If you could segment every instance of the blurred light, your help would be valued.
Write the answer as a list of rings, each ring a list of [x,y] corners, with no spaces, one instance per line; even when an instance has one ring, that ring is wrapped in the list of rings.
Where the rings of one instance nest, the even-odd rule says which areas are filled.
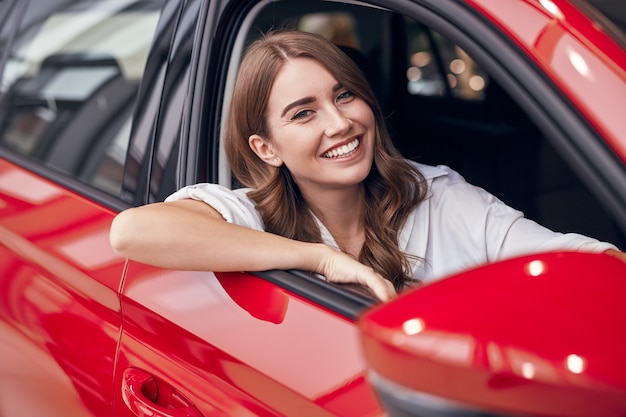
[[[503,358],[503,354],[501,348],[497,344],[493,342],[489,342],[487,345],[487,353],[490,369],[493,372],[500,372],[504,370],[505,366],[505,359]]]
[[[410,81],[417,81],[421,79],[422,77],[422,71],[418,68],[414,66],[407,68],[407,79]]]
[[[572,65],[576,70],[578,72],[584,77],[590,77],[590,70],[588,65],[584,58],[580,54],[575,51],[570,49],[568,52],[568,57]]]
[[[429,52],[422,51],[413,54],[410,60],[411,64],[417,67],[423,67],[428,65],[431,61],[431,56]]]
[[[566,363],[567,369],[571,372],[575,374],[579,374],[585,371],[586,365],[584,358],[574,354],[567,355]]]
[[[563,15],[558,6],[551,0],[539,0],[539,2],[544,8],[546,10],[554,17],[558,19],[563,19]]]
[[[449,67],[451,72],[455,74],[460,74],[464,72],[466,70],[467,66],[465,62],[461,59],[458,58],[451,61]]]
[[[470,78],[469,83],[470,88],[474,91],[478,92],[484,90],[486,83],[484,78],[478,75],[475,75]]]
[[[424,323],[422,319],[416,318],[415,319],[411,319],[404,322],[402,326],[404,333],[410,336],[415,335],[422,332],[424,329]]]
[[[535,372],[535,367],[532,363],[528,362],[524,362],[521,367],[521,372],[523,377],[527,379],[533,379],[535,375],[536,371]]]
[[[447,74],[448,82],[451,88],[455,88],[457,85],[457,77],[452,74]]]
[[[536,277],[541,275],[545,273],[546,267],[545,263],[541,261],[537,260],[528,263],[526,267],[527,271],[527,273],[531,276]]]

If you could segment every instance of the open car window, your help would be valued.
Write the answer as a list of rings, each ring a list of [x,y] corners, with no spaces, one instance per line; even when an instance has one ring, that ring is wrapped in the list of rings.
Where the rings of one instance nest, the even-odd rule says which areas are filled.
[[[239,33],[240,50],[235,52],[231,60],[231,67],[236,68],[242,49],[260,34],[273,28],[285,27],[320,33],[338,45],[358,50],[367,67],[366,71],[387,118],[389,130],[397,147],[408,159],[431,165],[446,165],[459,172],[467,181],[492,193],[509,205],[524,212],[526,216],[551,229],[562,232],[577,232],[621,245],[625,242],[624,235],[600,202],[581,181],[576,166],[572,166],[527,113],[485,69],[478,58],[472,56],[454,39],[448,38],[414,17],[363,4],[332,2],[279,2],[266,5],[259,4],[251,13]],[[228,85],[233,86],[235,71],[230,71]],[[226,170],[220,180],[227,184],[230,180]],[[228,88],[223,112],[228,108]]]

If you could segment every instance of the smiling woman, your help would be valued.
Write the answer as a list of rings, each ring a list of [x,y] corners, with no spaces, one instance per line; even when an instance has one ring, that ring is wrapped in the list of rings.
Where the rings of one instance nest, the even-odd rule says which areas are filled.
[[[120,255],[167,268],[221,271],[296,269],[317,272],[333,283],[357,283],[366,286],[382,301],[411,284],[427,281],[482,264],[539,250],[615,251],[617,247],[581,235],[555,233],[531,221],[490,194],[465,182],[461,176],[446,166],[426,166],[404,160],[392,145],[382,115],[371,88],[359,69],[343,52],[320,36],[296,31],[271,32],[250,46],[241,64],[227,122],[226,150],[233,173],[247,188],[232,190],[213,184],[199,184],[181,189],[164,202],[131,209],[116,216],[111,232],[111,244]]]

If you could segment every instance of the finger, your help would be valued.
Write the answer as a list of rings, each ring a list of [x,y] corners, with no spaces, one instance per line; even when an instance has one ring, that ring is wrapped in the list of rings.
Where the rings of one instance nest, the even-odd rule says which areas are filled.
[[[391,282],[379,276],[375,276],[374,280],[368,283],[368,287],[372,290],[379,300],[385,302],[397,296],[397,294],[393,285]]]

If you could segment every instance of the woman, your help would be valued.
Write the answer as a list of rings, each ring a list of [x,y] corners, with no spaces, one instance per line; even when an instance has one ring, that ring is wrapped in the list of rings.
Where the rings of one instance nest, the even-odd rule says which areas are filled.
[[[233,173],[249,189],[230,190],[215,184],[200,184],[183,188],[163,202],[126,210],[116,217],[111,228],[111,244],[119,255],[165,268],[220,271],[298,269],[315,272],[336,283],[357,283],[369,288],[380,300],[386,300],[414,281],[426,281],[479,264],[538,250],[566,249],[618,253],[615,247],[580,235],[554,233],[528,220],[483,190],[470,185],[449,168],[418,165],[402,158],[392,145],[376,100],[362,73],[346,55],[319,35],[294,31],[274,31],[250,46],[241,64],[227,122],[226,151]]]

